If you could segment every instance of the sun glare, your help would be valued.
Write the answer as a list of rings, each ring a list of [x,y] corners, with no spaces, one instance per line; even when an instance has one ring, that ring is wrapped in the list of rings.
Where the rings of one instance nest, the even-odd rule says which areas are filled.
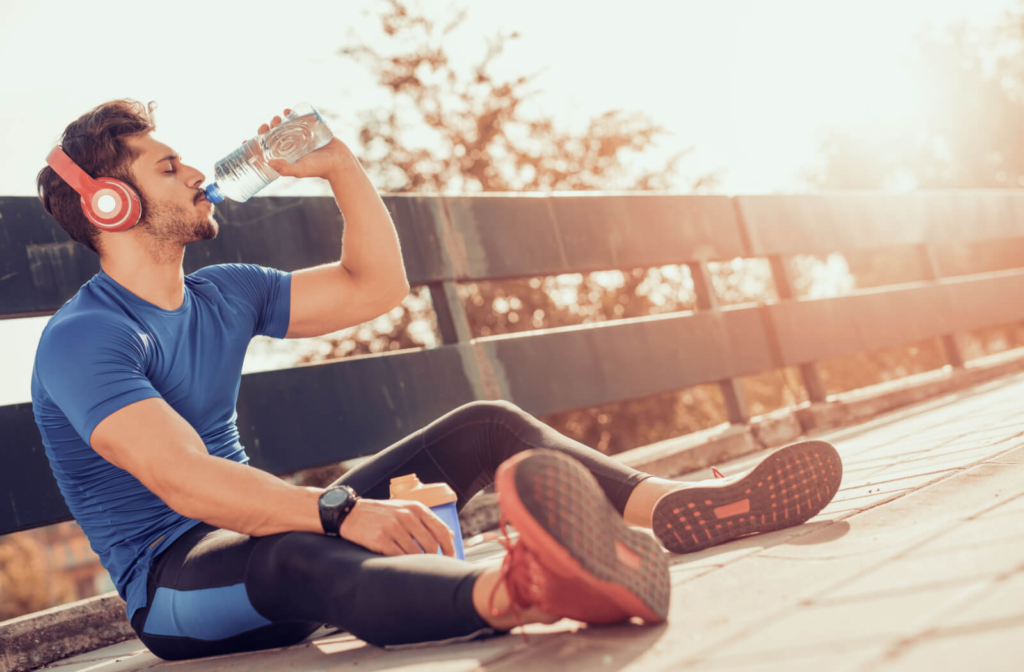
[[[881,136],[903,131],[912,132],[920,120],[927,117],[927,93],[919,59],[919,45],[910,38],[906,21],[885,22],[887,11],[873,5],[826,3],[768,3],[752,6],[739,27],[738,47],[731,64],[732,92],[737,153],[762,166],[766,156],[814,155],[823,134],[834,128],[854,128]]]

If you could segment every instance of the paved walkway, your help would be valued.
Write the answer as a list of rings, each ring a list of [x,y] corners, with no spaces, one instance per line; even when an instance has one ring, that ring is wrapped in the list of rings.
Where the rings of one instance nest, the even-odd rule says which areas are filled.
[[[561,670],[591,672],[703,670],[718,672],[769,670],[831,672],[917,670],[1024,670],[1024,376],[1014,376],[924,403],[857,426],[815,435],[836,444],[844,460],[844,480],[838,496],[819,516],[796,528],[739,540],[695,554],[676,557],[672,568],[673,592],[669,623],[660,627],[624,626],[589,629],[567,619],[551,626],[529,626],[530,644],[517,635],[470,643],[396,651],[372,648],[345,634],[329,635],[285,649],[174,663],[157,660],[135,640],[73,658],[47,668],[64,672],[117,672],[147,669],[185,671],[319,670],[457,672],[472,670]],[[726,474],[749,467],[758,456],[719,466]],[[492,544],[473,549],[473,558],[496,557]],[[711,476],[692,474],[687,480]]]

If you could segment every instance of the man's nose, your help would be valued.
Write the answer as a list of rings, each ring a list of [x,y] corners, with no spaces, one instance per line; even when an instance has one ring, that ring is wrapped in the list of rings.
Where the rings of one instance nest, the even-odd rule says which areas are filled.
[[[198,189],[201,184],[205,181],[205,176],[200,170],[194,170],[195,174],[191,183],[191,187]]]

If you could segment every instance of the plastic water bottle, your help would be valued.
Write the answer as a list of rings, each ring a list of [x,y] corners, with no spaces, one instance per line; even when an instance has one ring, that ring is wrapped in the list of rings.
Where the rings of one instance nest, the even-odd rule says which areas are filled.
[[[443,483],[422,484],[415,473],[391,479],[390,484],[391,499],[395,499],[419,501],[429,507],[447,526],[454,534],[453,543],[456,557],[461,560],[465,559],[462,535],[456,504],[457,496],[448,484]],[[438,554],[444,554],[439,547]]]
[[[204,188],[207,201],[216,204],[227,198],[237,202],[244,202],[281,176],[267,164],[272,160],[285,160],[292,164],[303,156],[326,145],[334,136],[316,109],[308,103],[303,102],[295,106],[278,126],[248,141],[232,153],[216,163],[214,171],[215,181]]]

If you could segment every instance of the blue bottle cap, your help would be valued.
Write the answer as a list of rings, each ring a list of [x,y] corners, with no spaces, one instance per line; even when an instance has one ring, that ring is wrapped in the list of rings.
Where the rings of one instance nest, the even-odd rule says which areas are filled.
[[[214,204],[218,204],[225,200],[226,197],[221,193],[216,183],[215,182],[205,187],[205,196],[208,201]]]

